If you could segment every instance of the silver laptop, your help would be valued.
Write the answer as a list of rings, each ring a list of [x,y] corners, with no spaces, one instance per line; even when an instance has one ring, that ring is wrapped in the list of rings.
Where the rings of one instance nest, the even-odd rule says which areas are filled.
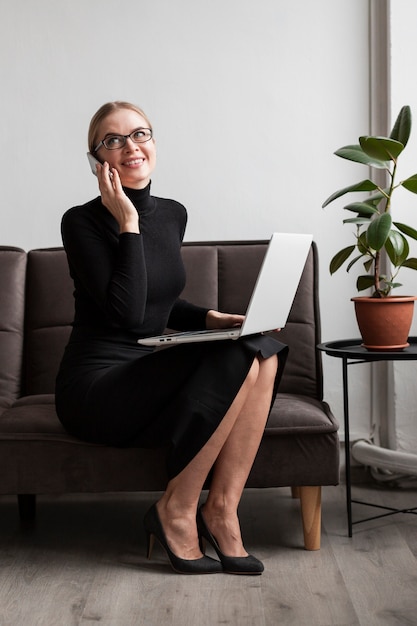
[[[266,332],[285,327],[312,241],[312,234],[299,234],[273,233],[271,238],[254,287],[242,326],[227,329],[192,331],[180,332],[139,339],[138,343],[143,345],[156,346],[163,344],[167,344],[234,339],[244,336]]]

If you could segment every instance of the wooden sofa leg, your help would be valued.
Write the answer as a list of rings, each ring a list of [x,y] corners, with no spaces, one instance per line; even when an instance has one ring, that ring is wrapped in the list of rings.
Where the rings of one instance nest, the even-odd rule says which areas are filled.
[[[19,513],[20,521],[24,523],[34,522],[36,515],[36,494],[18,494],[18,501]]]
[[[304,538],[304,545],[307,550],[320,550],[321,530],[321,486],[304,486],[299,488],[301,510]]]

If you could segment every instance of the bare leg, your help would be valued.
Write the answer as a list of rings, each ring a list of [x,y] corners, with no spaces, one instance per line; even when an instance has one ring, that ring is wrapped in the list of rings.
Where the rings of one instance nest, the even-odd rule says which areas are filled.
[[[235,425],[225,443],[215,463],[213,477],[207,501],[204,506],[204,518],[210,530],[216,539],[223,553],[229,556],[247,556],[242,542],[237,511],[241,496],[261,441],[269,411],[274,380],[276,373],[277,359],[271,358],[265,361],[261,361],[261,367],[256,386],[251,391]]]
[[[196,512],[201,491],[210,469],[215,465],[213,483],[208,500],[205,506],[205,518],[215,536],[218,531],[220,545],[228,555],[246,555],[242,545],[236,511],[244,485],[253,463],[262,435],[268,414],[277,364],[277,357],[273,356],[266,360],[255,359],[248,375],[228,411],[219,426],[206,444],[184,470],[168,483],[167,488],[157,506],[159,516],[164,529],[169,546],[176,555],[184,559],[196,559],[201,557],[196,526]],[[227,519],[227,530],[220,528],[213,520],[225,515]],[[233,541],[229,548],[230,530],[239,541]]]

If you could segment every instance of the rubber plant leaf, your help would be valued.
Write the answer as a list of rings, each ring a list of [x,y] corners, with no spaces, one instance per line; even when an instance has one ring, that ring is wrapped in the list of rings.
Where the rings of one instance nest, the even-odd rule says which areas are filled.
[[[358,213],[359,215],[364,216],[368,215],[370,216],[378,212],[377,208],[365,202],[355,202],[347,205],[343,208],[346,210]]]
[[[397,231],[391,230],[385,244],[385,249],[392,264],[396,267],[401,266],[406,259],[409,253],[409,246],[407,241],[403,235]]]
[[[360,256],[355,257],[348,265],[346,269],[347,272],[349,272],[351,268],[355,263],[363,258],[363,255],[358,255]]]
[[[330,203],[334,200],[350,192],[374,191],[374,190],[378,189],[377,185],[369,179],[365,179],[359,183],[354,184],[344,188],[334,193],[323,203],[322,208],[326,207]]]
[[[347,145],[337,150],[334,154],[340,157],[351,161],[360,163],[376,168],[381,169],[385,169],[389,166],[389,162],[378,159],[373,158],[364,152],[360,145]]]
[[[350,256],[356,248],[355,244],[345,248],[339,251],[332,259],[329,267],[331,275],[332,274],[337,271]]]
[[[404,234],[416,240],[417,240],[417,230],[409,226],[402,223],[396,222],[394,222],[394,226],[400,231]]]
[[[372,265],[374,262],[374,258],[371,258],[364,262],[364,267],[367,272],[369,272],[371,269]]]
[[[343,224],[351,223],[360,224],[366,224],[370,222],[370,218],[366,217],[358,217],[354,218],[348,218],[343,220]]]
[[[362,291],[372,287],[374,286],[374,277],[371,275],[362,275],[357,278],[356,287],[358,291]]]
[[[381,249],[384,245],[387,239],[391,229],[392,223],[392,219],[390,213],[384,213],[372,220],[367,230],[367,243],[372,249],[377,251]]]
[[[396,160],[404,149],[404,145],[398,141],[384,137],[363,136],[359,138],[360,144],[363,150],[370,156],[377,159],[386,160]]]
[[[396,121],[392,130],[390,134],[390,138],[400,142],[405,146],[406,146],[411,133],[412,119],[410,106],[406,105],[401,108],[401,109],[397,117]]]
[[[365,255],[369,253],[367,242],[366,231],[362,232],[364,233],[361,233],[357,240],[357,246],[362,255]]]
[[[410,192],[417,193],[417,174],[414,175],[401,182],[401,185]]]
[[[402,286],[402,283],[388,281],[388,279],[385,283],[389,289],[389,290],[386,291],[387,296],[388,295],[388,291]]]
[[[411,257],[410,256],[402,265],[402,267],[407,267],[412,269],[417,270],[417,258]]]

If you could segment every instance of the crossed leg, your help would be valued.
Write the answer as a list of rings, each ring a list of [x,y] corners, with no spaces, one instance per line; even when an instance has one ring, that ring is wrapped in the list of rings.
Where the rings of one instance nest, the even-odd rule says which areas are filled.
[[[201,557],[196,524],[196,513],[201,492],[208,474],[213,466],[213,476],[207,501],[204,507],[204,516],[210,529],[215,536],[223,552],[230,556],[247,556],[241,537],[237,512],[237,508],[260,443],[268,415],[277,367],[278,359],[275,355],[265,359],[256,357],[244,382],[229,409],[218,427],[206,444],[184,469],[168,483],[167,488],[157,505],[158,513],[170,548],[179,557],[185,559],[196,559]]]

